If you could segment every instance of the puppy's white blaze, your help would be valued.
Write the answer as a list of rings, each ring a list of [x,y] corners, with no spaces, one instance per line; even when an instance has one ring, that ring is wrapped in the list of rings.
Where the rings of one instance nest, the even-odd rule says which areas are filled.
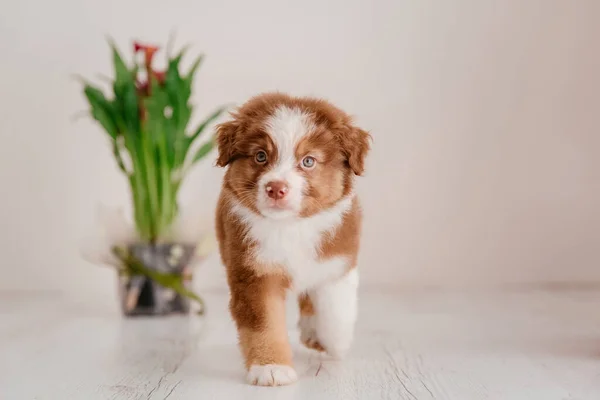
[[[279,107],[265,123],[265,130],[273,140],[277,149],[278,157],[273,168],[261,177],[258,183],[258,209],[266,216],[276,218],[285,218],[296,215],[300,211],[305,185],[304,177],[297,171],[298,163],[295,153],[296,146],[301,139],[315,130],[311,115],[295,108]],[[287,183],[289,189],[286,197],[288,210],[271,210],[267,207],[268,197],[264,187],[271,181],[283,181]]]
[[[298,142],[305,136],[315,130],[315,125],[311,115],[299,109],[282,106],[276,109],[272,116],[266,120],[265,127],[268,134],[270,135],[278,149],[280,160],[295,158],[295,148]]]
[[[357,292],[359,280],[358,272],[355,267],[342,278],[338,280],[324,285],[312,291],[310,295],[316,311],[314,324],[314,328],[319,341],[329,354],[339,358],[343,357],[351,345],[354,333],[354,327],[357,317]]]

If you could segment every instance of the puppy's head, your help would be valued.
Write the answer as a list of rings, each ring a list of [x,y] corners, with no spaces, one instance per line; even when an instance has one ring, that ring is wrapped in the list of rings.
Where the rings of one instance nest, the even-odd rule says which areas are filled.
[[[365,157],[369,150],[370,134],[353,125],[349,116],[326,101],[308,98],[296,98],[277,93],[259,95],[251,99],[234,113],[231,120],[217,126],[218,166],[229,166],[224,183],[240,203],[265,217],[279,219],[310,216],[331,206],[352,191],[353,176],[363,174]]]

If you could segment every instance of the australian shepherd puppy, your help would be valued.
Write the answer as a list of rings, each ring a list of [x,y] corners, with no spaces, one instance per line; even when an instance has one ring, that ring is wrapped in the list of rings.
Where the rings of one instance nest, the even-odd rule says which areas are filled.
[[[326,352],[334,357],[341,357],[351,345],[357,312],[357,290],[359,279],[356,267],[361,225],[361,212],[358,199],[353,189],[354,177],[363,173],[365,157],[369,150],[370,135],[354,125],[347,114],[324,100],[292,97],[278,93],[267,93],[252,98],[232,114],[232,119],[217,126],[218,166],[227,167],[216,213],[216,227],[222,261],[226,268],[230,293],[230,311],[238,329],[239,343],[247,371],[247,382],[256,385],[275,386],[293,383],[298,377],[292,365],[292,353],[286,328],[285,307],[286,292],[292,291],[299,298],[301,340],[308,348]]]

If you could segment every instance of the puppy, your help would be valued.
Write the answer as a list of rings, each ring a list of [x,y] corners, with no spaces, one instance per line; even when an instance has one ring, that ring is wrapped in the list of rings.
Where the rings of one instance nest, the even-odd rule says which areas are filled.
[[[280,93],[268,93],[254,97],[232,114],[232,119],[217,126],[218,166],[227,167],[216,213],[216,228],[221,258],[226,268],[230,293],[230,311],[238,329],[239,345],[246,365],[248,382],[255,385],[272,386],[291,384],[298,379],[292,364],[292,353],[286,329],[285,298],[289,289],[297,295],[301,314],[299,325],[302,342],[308,347],[340,358],[351,345],[357,312],[357,288],[359,279],[356,267],[361,227],[361,209],[353,189],[354,176],[363,174],[365,158],[370,148],[370,135],[354,125],[348,115],[328,102],[319,99],[291,97]]]

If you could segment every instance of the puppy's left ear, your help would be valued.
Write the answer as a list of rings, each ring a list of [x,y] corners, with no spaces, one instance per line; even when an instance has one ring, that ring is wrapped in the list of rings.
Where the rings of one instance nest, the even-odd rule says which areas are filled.
[[[342,150],[349,166],[351,168],[355,175],[361,176],[364,172],[365,159],[370,149],[370,142],[372,138],[370,134],[364,130],[351,125],[342,130],[341,137]]]

